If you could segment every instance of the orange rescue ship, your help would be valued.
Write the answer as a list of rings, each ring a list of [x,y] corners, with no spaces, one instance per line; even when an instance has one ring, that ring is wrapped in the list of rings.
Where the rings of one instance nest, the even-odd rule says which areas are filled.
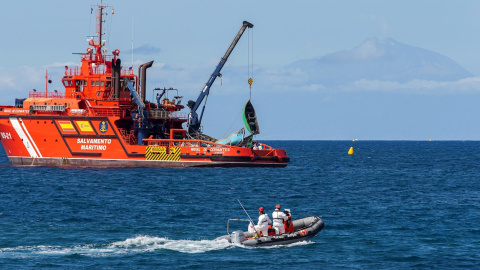
[[[185,106],[181,105],[182,98],[176,89],[156,88],[156,103],[146,101],[146,69],[152,66],[153,61],[140,65],[136,74],[130,69],[122,68],[118,49],[107,55],[102,38],[102,27],[104,11],[107,7],[102,3],[96,8],[97,31],[98,39],[90,38],[89,47],[81,57],[81,67],[66,67],[62,81],[66,92],[31,91],[27,99],[17,99],[14,106],[0,105],[0,139],[11,164],[18,165],[86,166],[117,167],[143,166],[148,167],[190,167],[194,166],[219,167],[257,166],[286,167],[290,159],[284,149],[277,149],[253,140],[253,136],[259,133],[258,123],[253,107],[249,100],[244,109],[244,118],[246,129],[252,133],[246,137],[244,129],[227,138],[219,140],[201,133],[201,120],[205,105],[199,117],[196,111],[207,96],[215,78],[221,76],[220,71],[245,29],[254,26],[244,21],[240,30],[203,89],[197,100],[188,102],[190,113],[182,112]]]

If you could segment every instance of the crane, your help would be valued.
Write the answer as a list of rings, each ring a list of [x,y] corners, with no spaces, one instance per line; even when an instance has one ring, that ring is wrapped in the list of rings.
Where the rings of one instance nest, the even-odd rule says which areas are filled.
[[[217,77],[222,77],[220,72],[225,64],[228,58],[246,29],[247,28],[253,28],[254,25],[244,20],[242,26],[229,47],[206,83],[204,87],[201,91],[196,101],[190,100],[187,105],[190,109],[190,112],[188,116],[187,128],[187,132],[195,137],[197,132],[198,133],[200,128],[201,122],[205,108],[205,102],[199,117],[196,111],[200,106],[203,101],[209,94],[210,89],[214,82]]]

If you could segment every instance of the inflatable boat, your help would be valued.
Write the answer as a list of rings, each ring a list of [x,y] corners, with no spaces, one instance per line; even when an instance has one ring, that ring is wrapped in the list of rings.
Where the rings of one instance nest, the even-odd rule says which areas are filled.
[[[313,237],[324,228],[324,223],[318,216],[310,216],[291,221],[293,226],[289,226],[290,229],[287,228],[286,232],[282,234],[275,234],[275,232],[269,232],[269,236],[255,236],[255,233],[246,232],[239,230],[217,238],[214,240],[221,240],[225,239],[234,244],[239,244],[252,247],[263,246],[284,245],[307,240]],[[234,219],[237,221],[244,221],[240,219]],[[227,224],[227,234],[228,232],[228,222]]]

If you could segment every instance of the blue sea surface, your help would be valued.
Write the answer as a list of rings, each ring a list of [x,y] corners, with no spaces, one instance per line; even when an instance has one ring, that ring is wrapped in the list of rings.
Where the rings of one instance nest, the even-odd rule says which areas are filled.
[[[265,141],[274,147],[286,149],[292,161],[287,168],[123,168],[117,169],[38,167],[32,166],[13,167],[9,165],[4,151],[0,150],[0,219],[0,268],[5,269],[251,269],[432,269],[480,268],[480,141]],[[236,200],[241,201],[251,216],[256,220],[259,206],[264,206],[270,215],[277,203],[292,210],[293,219],[317,214],[325,221],[325,228],[311,240],[285,246],[262,248],[249,248],[212,240],[226,233],[227,219],[247,217]],[[246,222],[231,223],[231,230],[248,228]],[[355,154],[347,155],[348,149],[353,146]]]

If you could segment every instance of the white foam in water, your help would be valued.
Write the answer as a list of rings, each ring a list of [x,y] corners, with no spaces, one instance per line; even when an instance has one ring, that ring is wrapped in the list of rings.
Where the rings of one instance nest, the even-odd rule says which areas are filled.
[[[139,236],[105,245],[85,245],[69,247],[51,246],[22,246],[10,248],[0,248],[0,258],[11,257],[30,257],[52,255],[67,255],[78,254],[88,256],[108,256],[134,253],[151,252],[164,249],[168,250],[172,250],[184,253],[202,253],[214,250],[220,250],[233,246],[225,240],[218,241],[210,240],[171,240],[167,238],[144,236]]]
[[[152,237],[146,236],[137,236],[137,237],[128,239],[124,241],[112,243],[109,247],[118,249],[133,250],[141,252],[145,252],[157,250],[161,249],[165,249],[172,250],[184,253],[201,253],[216,250],[224,249],[228,247],[233,246],[225,240],[220,241],[208,240],[171,240],[167,238]]]
[[[144,236],[136,236],[136,237],[104,245],[97,244],[95,245],[85,245],[69,247],[53,246],[22,246],[11,248],[0,248],[0,258],[13,257],[20,258],[25,257],[48,256],[56,256],[61,255],[66,256],[76,254],[96,257],[113,256],[125,254],[151,252],[162,250],[171,250],[184,253],[202,253],[215,250],[220,250],[232,247],[253,248],[230,244],[227,240],[171,240],[167,238]],[[313,244],[308,240],[283,246],[270,246],[261,248],[273,248],[304,245]]]

